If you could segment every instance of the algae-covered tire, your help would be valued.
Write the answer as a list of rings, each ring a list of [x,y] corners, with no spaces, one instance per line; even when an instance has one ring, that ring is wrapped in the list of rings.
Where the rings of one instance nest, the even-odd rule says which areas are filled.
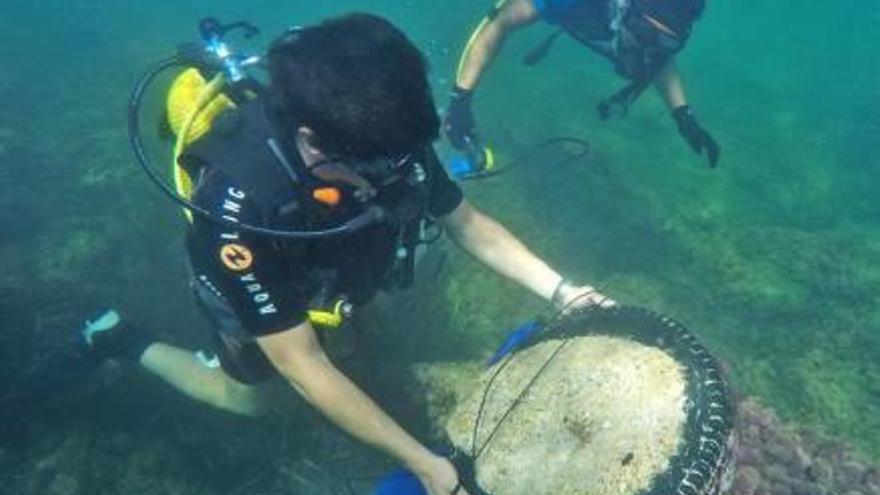
[[[456,408],[445,429],[454,448],[473,460],[474,479],[482,492],[495,495],[718,495],[729,487],[733,469],[734,409],[728,385],[718,361],[681,324],[637,307],[580,310],[557,319],[514,354],[484,372],[476,392]]]

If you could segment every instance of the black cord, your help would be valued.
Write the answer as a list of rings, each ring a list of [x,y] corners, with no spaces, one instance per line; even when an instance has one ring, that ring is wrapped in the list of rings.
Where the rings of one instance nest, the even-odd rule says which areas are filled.
[[[558,346],[530,380],[493,428],[478,450],[476,446],[485,407],[491,389],[495,381],[511,361],[514,354],[514,351],[506,355],[496,369],[489,381],[481,399],[472,435],[470,462],[474,463],[483,453],[502,425],[512,413],[522,402],[528,392],[544,372],[562,351],[567,344],[571,342],[571,338],[566,338]],[[583,300],[599,292],[595,289],[579,295],[553,314],[543,332],[547,334],[553,331],[553,327],[565,316],[569,314],[569,310]],[[349,477],[345,479],[346,487],[351,495],[354,495],[353,482],[370,481],[374,482],[385,478],[385,476],[365,476],[363,477]],[[604,295],[600,300],[584,309],[585,313],[601,307],[611,299]],[[476,483],[475,477],[472,481]]]
[[[467,174],[463,180],[476,180],[490,178],[505,173],[522,166],[533,159],[540,153],[548,148],[559,145],[574,145],[582,148],[577,152],[573,153],[560,160],[553,163],[549,166],[556,167],[565,165],[579,160],[590,154],[591,150],[591,145],[587,140],[575,137],[565,136],[550,138],[540,142],[534,146],[530,150],[514,159],[509,165],[504,166]]]
[[[182,197],[164,180],[158,174],[142,142],[140,126],[140,108],[146,91],[159,75],[170,69],[187,66],[186,59],[176,55],[160,61],[146,71],[138,81],[130,96],[128,112],[128,127],[130,143],[139,164],[147,175],[172,202],[200,217],[227,228],[259,235],[281,238],[304,240],[313,240],[353,233],[383,220],[386,213],[378,207],[372,207],[358,216],[334,228],[316,231],[297,231],[279,230],[236,222],[220,217]]]
[[[565,338],[542,365],[515,399],[496,424],[483,444],[477,449],[477,439],[480,425],[489,393],[496,379],[511,360],[515,352],[509,352],[490,379],[484,392],[478,411],[472,434],[471,456],[475,462],[483,453],[502,425],[510,415],[521,403],[530,389],[534,386],[538,379],[555,359],[563,349],[572,339]],[[543,333],[547,334],[552,332],[554,327],[564,316],[568,315],[570,310],[582,300],[596,294],[595,289],[579,295],[554,314]],[[587,312],[600,308],[611,299],[604,295],[599,301],[582,310]]]
[[[510,361],[511,354],[493,376],[487,386],[487,391],[483,396],[474,429],[472,440],[472,456],[475,461],[481,456],[502,425],[522,401],[528,392],[558,355],[571,340],[565,339],[558,346],[538,370],[514,400],[509,408],[504,413],[478,450],[476,448],[476,442],[484,408],[489,389],[502,370]]]

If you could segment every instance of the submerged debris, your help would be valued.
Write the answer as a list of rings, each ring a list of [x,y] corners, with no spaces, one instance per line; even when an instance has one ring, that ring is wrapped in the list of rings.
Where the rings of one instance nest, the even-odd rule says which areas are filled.
[[[662,350],[623,339],[604,336],[577,337],[557,356],[544,376],[532,386],[518,407],[504,420],[505,415],[535,373],[559,345],[560,341],[550,340],[520,352],[485,394],[495,369],[486,372],[476,393],[458,407],[447,425],[449,437],[457,449],[469,453],[486,447],[477,464],[478,482],[493,495],[549,494],[553,493],[601,495],[640,493],[651,485],[656,475],[670,469],[670,462],[684,440],[682,430],[686,422],[685,393],[686,381],[681,365]]]

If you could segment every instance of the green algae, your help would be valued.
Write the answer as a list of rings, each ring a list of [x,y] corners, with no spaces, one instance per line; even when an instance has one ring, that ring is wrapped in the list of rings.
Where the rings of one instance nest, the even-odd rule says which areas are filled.
[[[712,3],[681,63],[697,115],[725,147],[720,170],[708,172],[678,136],[664,106],[649,93],[626,119],[602,124],[595,115],[594,104],[620,86],[600,60],[562,40],[541,67],[526,71],[516,60],[541,35],[541,27],[512,40],[476,99],[477,118],[503,165],[545,138],[563,135],[587,138],[594,147],[589,159],[555,168],[555,153],[499,179],[465,185],[473,202],[519,234],[534,250],[574,279],[596,284],[618,300],[652,308],[684,321],[726,361],[741,392],[759,397],[790,422],[813,426],[855,445],[875,459],[880,458],[880,307],[880,234],[876,138],[880,123],[880,71],[875,61],[877,9],[852,16],[864,3],[808,5],[792,1],[769,4],[755,1]],[[310,6],[251,8],[195,2],[181,7],[157,2],[142,6],[70,5],[48,16],[35,7],[23,17],[77,42],[58,47],[55,36],[34,39],[29,22],[2,21],[8,46],[30,51],[0,81],[0,218],[7,234],[0,242],[0,299],[6,308],[28,305],[28,315],[6,311],[5,327],[32,322],[39,313],[70,325],[48,325],[40,331],[65,337],[82,313],[96,304],[122,304],[135,320],[178,344],[204,345],[204,329],[188,296],[179,211],[165,204],[132,165],[124,130],[125,99],[136,72],[189,36],[197,16],[220,9],[226,15],[263,21],[268,35],[291,23],[342,10],[339,2],[326,0]],[[23,481],[36,472],[33,484],[15,485],[33,493],[222,493],[260,475],[251,458],[228,450],[223,441],[230,430],[238,432],[236,447],[273,445],[274,435],[247,433],[257,426],[224,423],[213,414],[128,375],[100,386],[90,398],[116,393],[113,413],[100,414],[107,401],[77,406],[75,414],[37,419],[37,440],[15,452],[0,450],[3,474]],[[546,309],[546,304],[445,245],[450,260],[439,274],[427,273],[413,293],[398,295],[363,324],[382,328],[367,335],[384,346],[372,356],[379,364],[358,376],[395,411],[402,408],[387,389],[402,362],[482,359],[517,324]],[[438,100],[443,104],[457,53],[485,5],[462,1],[442,16],[425,16],[434,2],[345,2],[354,9],[379,9],[412,31],[414,40],[442,46],[432,57]],[[304,421],[295,434],[310,429],[324,441],[336,434],[327,424]],[[218,426],[193,428],[190,442],[169,440],[169,423],[179,433],[208,420]],[[221,459],[212,471],[221,481],[204,481],[204,455]],[[64,63],[45,54],[64,53]],[[121,389],[137,391],[133,402]]]

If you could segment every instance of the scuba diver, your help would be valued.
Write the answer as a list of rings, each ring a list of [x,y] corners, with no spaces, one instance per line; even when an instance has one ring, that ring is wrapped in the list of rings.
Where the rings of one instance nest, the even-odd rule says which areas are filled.
[[[412,283],[415,248],[431,235],[430,223],[442,228],[459,247],[491,269],[556,305],[612,305],[594,286],[571,284],[502,226],[465,200],[460,187],[447,176],[431,144],[439,136],[440,122],[430,90],[424,56],[400,30],[382,18],[367,14],[350,14],[288,31],[271,44],[262,66],[268,71],[268,83],[233,87],[204,105],[207,112],[222,108],[209,126],[187,119],[200,134],[178,154],[179,180],[191,181],[191,198],[177,200],[188,207],[187,248],[193,271],[192,285],[198,305],[214,328],[214,358],[160,342],[154,333],[128,322],[112,309],[97,315],[83,330],[84,339],[98,361],[113,359],[135,363],[192,398],[232,413],[257,417],[266,411],[267,399],[260,385],[278,375],[343,431],[393,457],[413,472],[430,495],[467,494],[454,465],[413,438],[334,365],[323,349],[316,328],[334,323],[382,290]],[[217,33],[221,25],[203,20],[203,33]],[[213,34],[214,54],[228,53]],[[199,78],[198,71],[189,70],[179,78]],[[130,129],[137,133],[136,114],[129,121]],[[140,160],[143,151],[136,140],[135,150]]]
[[[540,61],[560,34],[564,32],[612,62],[618,74],[631,82],[627,86],[597,106],[601,120],[623,115],[651,83],[655,86],[670,110],[681,135],[696,153],[706,152],[709,166],[715,168],[722,150],[709,133],[700,126],[686,99],[681,76],[676,67],[675,57],[686,45],[690,37],[693,23],[701,16],[706,0],[503,0],[494,7],[474,32],[460,60],[455,84],[442,128],[452,146],[466,153],[468,167],[458,164],[450,169],[454,175],[464,179],[479,175],[494,165],[491,150],[480,143],[472,110],[473,92],[509,33],[541,19],[560,28],[524,59],[525,65],[534,65]]]

